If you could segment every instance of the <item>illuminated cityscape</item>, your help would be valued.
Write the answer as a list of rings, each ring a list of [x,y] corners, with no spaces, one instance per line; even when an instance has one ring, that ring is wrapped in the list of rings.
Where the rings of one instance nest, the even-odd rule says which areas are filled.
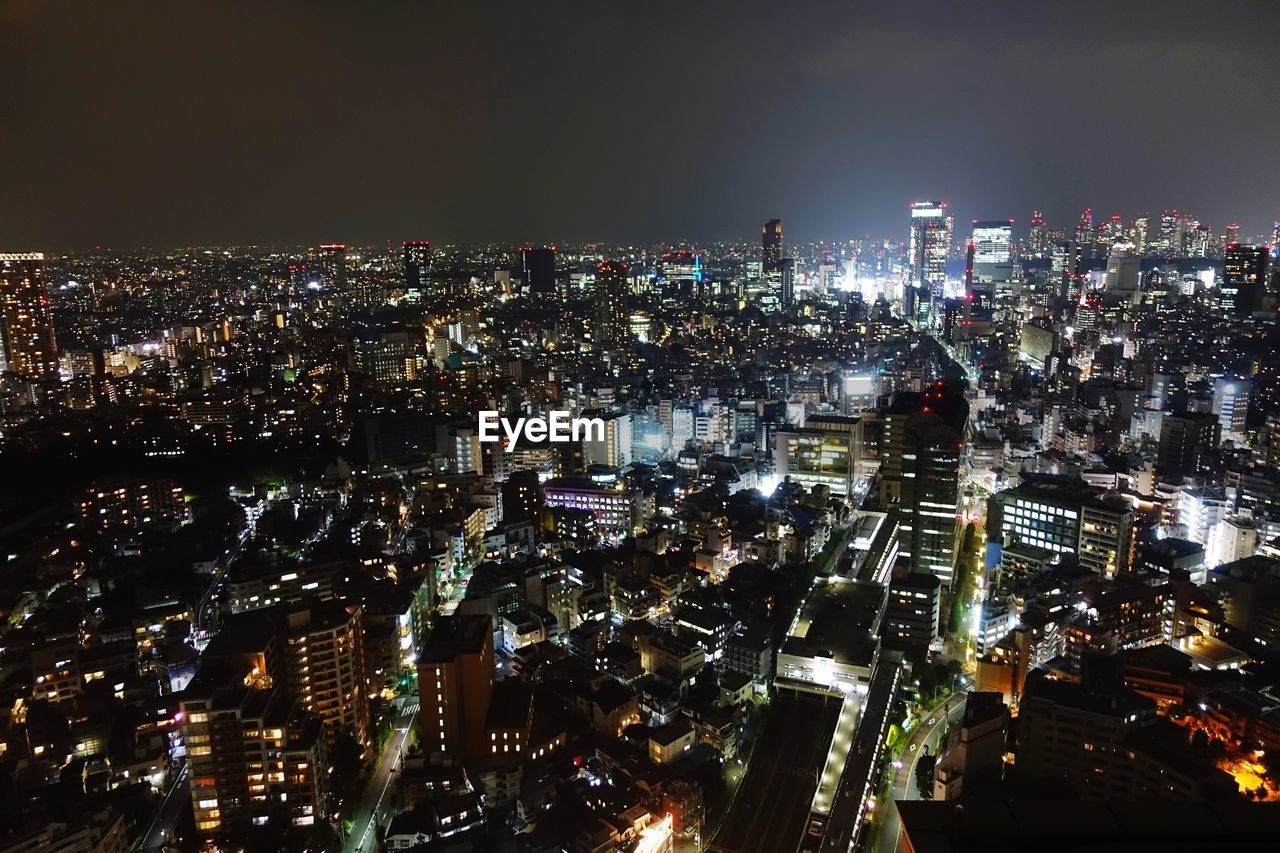
[[[211,851],[703,853],[1271,849],[1280,827],[1280,191],[1274,175],[1274,35],[1280,9],[1235,2],[1256,26],[1185,4],[981,10],[921,2],[928,15],[821,3],[802,10],[694,4],[678,26],[655,9],[515,8],[500,24],[471,10],[280,6],[256,12],[0,2],[0,24],[21,34],[3,62],[20,71],[0,117],[9,203],[0,224],[0,853]],[[1099,104],[1097,80],[1133,87]]]

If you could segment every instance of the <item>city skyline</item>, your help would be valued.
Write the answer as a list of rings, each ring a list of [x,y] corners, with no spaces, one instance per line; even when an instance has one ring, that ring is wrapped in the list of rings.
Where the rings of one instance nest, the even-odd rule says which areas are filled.
[[[1269,148],[1280,121],[1265,105],[1280,81],[1267,33],[1275,31],[1280,9],[1256,1],[1204,7],[1189,3],[985,5],[982,16],[947,4],[916,3],[905,10],[842,4],[809,5],[804,15],[783,15],[766,5],[702,4],[670,17],[615,7],[581,15],[573,4],[501,7],[491,19],[465,7],[401,8],[372,16],[335,4],[275,5],[242,22],[236,4],[156,10],[141,4],[11,3],[0,8],[13,43],[0,60],[9,84],[0,111],[0,174],[9,200],[0,217],[7,244],[72,249],[433,239],[437,243],[734,238],[768,216],[782,216],[798,238],[830,241],[880,232],[887,217],[913,198],[946,198],[971,218],[1025,217],[1033,205],[1059,220],[1088,205],[1100,210],[1191,209],[1209,223],[1241,222],[1245,233],[1264,233],[1280,214]],[[724,211],[754,211],[739,224]]]
[[[0,0],[0,761],[0,853],[550,853],[977,853],[1142,848],[1270,850],[1280,830],[1280,180],[1274,166],[1280,3],[1242,0],[808,2],[381,4]]]

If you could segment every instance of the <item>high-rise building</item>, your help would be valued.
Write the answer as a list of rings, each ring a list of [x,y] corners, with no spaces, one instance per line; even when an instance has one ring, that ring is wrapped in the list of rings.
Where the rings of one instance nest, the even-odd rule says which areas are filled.
[[[434,765],[459,766],[489,755],[484,739],[491,698],[493,693],[495,668],[492,618],[488,615],[437,616],[419,659],[419,678],[421,747]]]
[[[972,224],[974,249],[974,260],[976,264],[1005,264],[1011,262],[1013,258],[1012,233],[1013,220],[983,221],[974,220]]]
[[[46,381],[56,379],[58,367],[55,334],[43,277],[43,253],[0,253],[0,372],[10,372]]]
[[[1266,287],[1269,256],[1268,247],[1229,243],[1226,248],[1223,281],[1220,291],[1220,308],[1224,313],[1235,316],[1247,317],[1260,308]]]
[[[941,307],[945,277],[945,267],[952,236],[952,219],[948,216],[945,203],[924,201],[910,203],[911,226],[908,251],[910,273],[904,307],[909,318],[920,324],[931,324]],[[940,315],[935,319],[940,323]]]
[[[1081,252],[1087,257],[1092,256],[1095,239],[1092,212],[1090,208],[1086,208],[1082,213],[1075,227],[1074,234],[1075,243]]]
[[[325,244],[318,247],[317,253],[320,270],[321,284],[332,293],[343,294],[347,289],[347,248],[345,244]]]
[[[1118,215],[1113,215],[1105,222],[1098,226],[1096,241],[1104,251],[1108,251],[1116,244],[1124,241],[1124,227],[1122,218]]]
[[[323,721],[289,689],[290,662],[277,611],[261,611],[232,617],[203,652],[198,673],[178,697],[178,719],[186,746],[191,795],[198,832],[204,837],[245,832],[282,817],[288,826],[307,826],[327,820],[328,770],[328,739]]]
[[[1178,215],[1178,210],[1164,210],[1161,215],[1158,234],[1153,242],[1153,247],[1157,253],[1168,257],[1177,256],[1182,253],[1183,232],[1183,218]]]
[[[782,245],[783,237],[781,219],[770,219],[764,226],[762,230],[762,266],[765,273],[773,272],[777,269],[782,258]]]
[[[582,417],[598,417],[603,420],[605,427],[603,436],[597,437],[590,434],[584,438],[582,444],[585,460],[588,465],[603,465],[614,468],[624,468],[632,463],[633,430],[633,416],[629,413],[620,413],[601,410],[583,410]]]
[[[1135,253],[1120,249],[1113,249],[1108,256],[1103,286],[1105,291],[1117,294],[1136,302],[1139,293],[1141,258]]]
[[[1244,438],[1247,414],[1253,385],[1249,379],[1235,376],[1224,376],[1214,379],[1212,412],[1218,417],[1222,436],[1240,441]]]
[[[285,644],[287,680],[292,694],[323,721],[331,745],[339,736],[349,735],[362,744],[366,742],[370,720],[369,688],[364,645],[364,631],[361,606],[327,601],[291,610],[286,616]]]
[[[323,723],[286,692],[259,675],[236,673],[220,680],[214,677],[214,669],[202,663],[200,674],[178,697],[180,727],[186,747],[190,793],[197,831],[202,837],[259,832],[269,821],[282,820],[284,829],[326,822],[329,770]]]
[[[794,287],[795,261],[791,258],[781,258],[775,269],[770,275],[777,298],[778,304],[784,309],[791,306],[794,302]]]
[[[1048,249],[1048,230],[1046,221],[1039,210],[1034,210],[1028,227],[1027,246],[1028,253],[1036,257],[1044,256]]]
[[[419,301],[431,292],[430,270],[431,259],[430,252],[431,243],[427,241],[411,241],[403,243],[403,258],[406,296]]]
[[[1133,244],[1134,251],[1141,255],[1147,250],[1149,235],[1149,217],[1144,214],[1134,218],[1125,236],[1127,241]]]
[[[966,265],[966,275],[970,278],[974,299],[979,308],[991,308],[998,304],[1005,304],[1012,298],[1014,283],[1013,220],[983,221],[974,220],[972,224],[973,253],[971,262]]]
[[[1185,411],[1170,413],[1162,419],[1156,462],[1157,469],[1172,473],[1196,475],[1210,473],[1213,467],[1215,453],[1220,442],[1221,430],[1219,417],[1211,413]]]
[[[901,509],[901,554],[908,559],[912,571],[933,573],[948,587],[951,582],[959,529],[960,463],[969,407],[963,395],[939,383],[924,392],[900,393],[884,412],[881,442],[880,505]]]
[[[1184,253],[1190,257],[1206,257],[1211,256],[1211,249],[1215,250],[1212,254],[1217,254],[1216,245],[1213,239],[1210,227],[1199,223],[1192,223],[1184,235]]]
[[[627,349],[630,341],[630,330],[628,305],[630,290],[627,265],[617,261],[604,260],[596,265],[593,336],[598,348],[602,350]]]
[[[923,660],[930,646],[940,636],[940,579],[933,573],[909,573],[890,580],[882,633],[886,647],[901,651],[916,659]]]
[[[1026,481],[1016,487],[998,492],[989,499],[987,530],[989,540],[1004,545],[1028,545],[1051,552],[1076,554],[1081,567],[1108,578],[1129,568],[1132,537],[1132,511],[1125,499],[1114,493],[1108,493],[1077,478],[1053,475],[1027,475]]]
[[[531,470],[513,471],[504,482],[501,489],[503,516],[503,522],[528,521],[538,523],[541,515],[543,503],[543,494],[538,472]]]
[[[554,247],[550,247],[537,249],[527,245],[521,247],[519,251],[521,277],[527,292],[546,295],[556,293],[556,251]]]
[[[1079,301],[1082,293],[1080,270],[1081,259],[1080,248],[1074,240],[1055,242],[1051,248],[1051,281],[1057,289],[1057,295],[1069,304],[1074,304]]]
[[[861,453],[861,425],[858,417],[823,415],[810,419],[803,428],[788,426],[776,432],[774,438],[774,460],[778,477],[797,483],[807,488],[824,484],[834,493],[848,495],[857,482]]]

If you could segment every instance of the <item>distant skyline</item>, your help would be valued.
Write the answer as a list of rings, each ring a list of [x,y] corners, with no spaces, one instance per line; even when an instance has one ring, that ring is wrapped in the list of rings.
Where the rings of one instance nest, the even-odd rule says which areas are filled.
[[[1251,0],[1212,3],[1170,2],[805,3],[801,14],[775,3],[468,4],[293,2],[220,4],[0,0],[0,250],[314,244],[335,240],[364,245],[425,238],[437,243],[749,241],[767,218],[781,217],[789,243],[869,236],[905,239],[907,204],[914,199],[946,199],[964,235],[971,219],[1014,218],[1023,229],[1034,207],[1065,227],[1087,206],[1101,215],[1187,210],[1218,232],[1237,221],[1244,236],[1266,236],[1280,213],[1280,172],[1277,168],[1280,4]]]

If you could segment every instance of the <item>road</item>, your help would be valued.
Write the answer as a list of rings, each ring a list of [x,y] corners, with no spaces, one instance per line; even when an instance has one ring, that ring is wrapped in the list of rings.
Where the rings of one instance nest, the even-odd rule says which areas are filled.
[[[710,849],[716,851],[793,851],[802,838],[841,706],[841,699],[809,693],[781,691],[772,704],[769,718],[749,763],[747,774],[736,793],[731,809],[716,834]]]
[[[952,696],[941,706],[933,711],[927,719],[935,720],[931,726],[927,721],[914,730],[902,754],[902,767],[896,771],[891,792],[891,801],[920,799],[916,784],[916,763],[926,749],[935,754],[949,725],[960,720],[964,711],[966,694],[961,693]],[[880,853],[893,853],[898,849],[901,826],[897,809],[888,803],[889,807],[880,835],[877,848]]]
[[[151,825],[141,841],[140,847],[141,851],[152,851],[163,850],[171,837],[185,807],[190,804],[190,790],[188,782],[188,769],[185,763],[178,775],[170,786]]]
[[[247,526],[237,536],[236,544],[231,548],[226,550],[218,562],[210,582],[195,611],[197,638],[208,642],[208,634],[213,624],[218,605],[217,596],[226,581],[231,567],[240,556],[251,532]]]
[[[386,812],[391,803],[388,794],[405,750],[419,710],[419,703],[415,697],[403,706],[395,724],[395,731],[376,763],[374,771],[362,795],[354,813],[351,830],[343,846],[344,853],[360,853],[378,850],[377,826],[387,817]]]

